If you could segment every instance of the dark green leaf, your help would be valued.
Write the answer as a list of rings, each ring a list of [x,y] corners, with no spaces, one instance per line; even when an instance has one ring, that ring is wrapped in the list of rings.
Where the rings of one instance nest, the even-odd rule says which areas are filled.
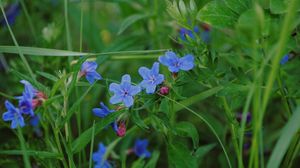
[[[177,144],[168,144],[168,157],[169,165],[170,167],[179,168],[196,168],[197,166],[196,158],[193,156],[191,154],[187,147],[179,143],[175,143]]]
[[[136,14],[132,15],[126,18],[122,23],[118,32],[118,34],[120,34],[124,32],[129,26],[138,21],[145,18],[149,17],[149,15],[145,14]]]
[[[193,142],[194,148],[197,148],[198,147],[199,139],[198,131],[197,130],[193,124],[189,122],[181,122],[175,125],[175,130],[177,134],[177,135],[185,137],[189,137],[191,138]]]

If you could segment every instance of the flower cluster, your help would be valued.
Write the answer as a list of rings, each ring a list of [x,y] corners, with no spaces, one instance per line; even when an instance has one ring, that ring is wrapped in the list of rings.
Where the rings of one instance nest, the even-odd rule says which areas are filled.
[[[32,125],[37,125],[38,123],[39,118],[34,114],[34,109],[42,104],[42,102],[48,97],[43,93],[41,92],[36,90],[29,82],[25,80],[21,80],[21,83],[24,84],[24,90],[22,94],[22,96],[18,96],[16,97],[19,101],[18,107],[15,107],[12,103],[7,100],[6,99],[5,106],[8,112],[3,113],[2,117],[4,121],[11,121],[11,128],[14,129],[18,126],[22,127],[25,126],[23,115],[29,115],[33,121],[32,123],[35,123]]]

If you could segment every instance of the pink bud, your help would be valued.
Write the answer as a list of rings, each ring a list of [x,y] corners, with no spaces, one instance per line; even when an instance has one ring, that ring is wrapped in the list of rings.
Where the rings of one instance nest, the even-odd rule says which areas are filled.
[[[119,125],[117,132],[117,136],[121,137],[125,136],[126,132],[126,126],[124,122],[121,122]]]
[[[166,86],[164,86],[160,88],[160,94],[165,95],[167,95],[169,92],[169,88]]]

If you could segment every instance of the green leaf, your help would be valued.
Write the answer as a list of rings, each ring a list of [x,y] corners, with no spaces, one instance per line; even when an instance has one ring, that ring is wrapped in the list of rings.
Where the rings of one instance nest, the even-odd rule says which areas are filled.
[[[176,133],[180,136],[186,137],[190,137],[191,138],[193,142],[194,148],[197,148],[198,146],[199,140],[199,136],[198,132],[196,128],[192,123],[188,122],[181,122],[175,125],[175,129]]]
[[[289,6],[290,0],[270,0],[270,8],[272,13],[277,14],[282,14],[287,12],[287,7]],[[298,7],[297,11],[299,11],[300,9],[299,10],[300,6],[300,4],[298,1]]]
[[[93,127],[90,127],[90,128],[84,131],[78,138],[73,141],[72,146],[72,152],[73,154],[79,152],[92,140],[93,136]],[[123,111],[121,110],[116,112],[115,112],[109,115],[102,119],[97,123],[95,124],[94,131],[94,135],[97,135],[100,131],[106,127],[116,119]]]
[[[125,31],[129,26],[138,21],[145,18],[149,17],[149,15],[147,14],[134,14],[136,15],[132,15],[126,18],[122,23],[118,32],[118,36],[119,35]]]
[[[58,79],[57,77],[51,74],[44,72],[37,71],[36,73],[48,79],[56,82]]]
[[[200,93],[189,98],[180,102],[180,104],[181,104],[183,105],[175,104],[174,107],[174,112],[176,112],[184,108],[182,105],[187,106],[189,106],[195,103],[197,103],[217,93],[224,88],[221,86],[217,86],[219,87],[215,87]]]
[[[21,46],[19,47],[21,51],[24,55],[28,55],[45,56],[79,56],[90,55],[90,53],[86,53],[69,51],[64,50],[50,49],[45,48],[29,47],[21,47]],[[12,53],[17,54],[19,53],[17,47],[13,46],[0,46],[0,53]]]
[[[198,162],[198,163],[202,163],[201,162],[205,155],[209,154],[207,153],[209,152],[217,145],[214,143],[212,144],[211,144],[199,147],[194,154],[195,156],[196,158],[197,156]]]
[[[195,159],[194,155],[193,157],[187,147],[179,143],[175,143],[177,144],[168,144],[167,149],[168,147],[168,157],[169,165],[170,167],[179,168],[193,168],[197,167],[196,157]]]
[[[51,152],[43,151],[27,150],[27,155],[36,157],[41,158],[61,158],[63,157],[62,154]],[[0,153],[0,155],[23,155],[23,151],[21,150],[1,150]]]
[[[138,110],[134,110],[131,116],[132,116],[132,121],[138,126],[143,129],[149,129],[149,128],[144,122],[141,118],[139,114],[139,111]]]
[[[220,28],[225,28],[232,27],[238,18],[239,17],[235,14],[228,8],[226,6],[223,1],[212,1],[208,3],[198,12],[197,19],[200,21],[205,22],[215,27]]]
[[[245,10],[249,9],[248,4],[249,4],[249,0],[224,0],[224,2],[228,8],[235,12],[235,13],[240,14],[244,12]]]
[[[272,154],[268,162],[267,167],[268,168],[275,168],[279,167],[282,160],[285,154],[286,153],[290,143],[291,143],[293,137],[297,132],[300,128],[300,107],[298,107],[290,118],[288,122],[284,127],[282,130],[282,131],[281,135],[273,149]]]
[[[160,152],[159,151],[155,151],[151,154],[151,158],[145,166],[144,168],[155,168],[160,155]]]

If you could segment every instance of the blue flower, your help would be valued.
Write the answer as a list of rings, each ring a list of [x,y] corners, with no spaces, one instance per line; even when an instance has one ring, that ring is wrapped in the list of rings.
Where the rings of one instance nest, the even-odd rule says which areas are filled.
[[[100,102],[100,104],[101,108],[95,108],[92,110],[94,114],[95,115],[101,118],[103,118],[107,116],[109,114],[113,112],[115,112],[115,110],[112,110],[108,109],[108,107],[102,102]]]
[[[4,121],[12,121],[11,124],[11,128],[13,129],[17,128],[17,126],[23,127],[24,125],[25,127],[24,119],[21,113],[18,108],[15,108],[9,101],[5,101],[5,105],[7,110],[8,110],[7,112],[3,113],[2,117]]]
[[[139,157],[145,157],[147,158],[151,156],[151,154],[147,149],[147,147],[149,143],[147,139],[142,139],[144,140],[138,139],[135,142],[135,144],[133,150],[135,154]]]
[[[20,11],[21,7],[20,9],[20,5],[18,2],[7,6],[6,10],[5,11],[5,12],[7,19],[9,25],[10,25],[14,24],[17,16],[19,15]],[[4,17],[0,19],[0,25],[2,26],[6,26],[6,22],[4,18]]]
[[[138,86],[131,85],[131,79],[130,75],[126,74],[122,76],[122,79],[121,84],[111,83],[109,87],[109,90],[115,94],[110,98],[110,103],[112,104],[116,104],[122,102],[123,102],[126,107],[128,107],[132,106],[134,101],[133,97],[141,91],[141,88]]]
[[[186,71],[191,70],[194,66],[194,58],[193,56],[189,54],[183,57],[179,58],[175,53],[171,51],[167,51],[164,56],[160,56],[159,59],[160,63],[168,67],[169,71],[176,73],[180,70],[182,70]]]
[[[146,93],[150,94],[154,93],[157,85],[161,84],[164,80],[164,75],[160,74],[159,73],[159,63],[157,62],[155,62],[152,67],[152,69],[147,69],[149,68],[143,67],[139,68],[139,74],[142,76],[143,80],[140,84],[140,85],[142,88],[146,88]]]
[[[80,74],[81,76],[85,75],[86,77],[86,78],[90,84],[93,84],[95,80],[101,80],[102,78],[100,74],[96,72],[96,70],[98,66],[96,62],[87,61],[82,64]]]
[[[35,115],[32,117],[31,118],[29,122],[31,126],[36,127],[37,127],[40,121],[40,116],[39,115]]]
[[[29,82],[25,80],[21,80],[21,84],[22,82],[24,85],[24,90],[22,94],[22,96],[18,96],[17,99],[19,99],[19,108],[21,113],[24,114],[32,116],[34,116],[33,106],[32,103],[33,99],[35,96],[37,92]]]
[[[288,62],[289,58],[289,54],[287,54],[283,56],[280,62],[281,65],[286,64]]]
[[[195,39],[194,33],[199,33],[200,31],[198,26],[195,26],[193,30],[194,31],[185,28],[181,28],[179,31],[179,36],[181,40],[185,41],[188,39],[186,38],[187,36],[193,39]]]
[[[100,168],[108,168],[112,167],[108,161],[106,160],[105,159],[106,147],[103,143],[99,143],[98,147],[98,151],[92,154],[94,155],[92,156],[93,160],[95,163],[95,167]]]

